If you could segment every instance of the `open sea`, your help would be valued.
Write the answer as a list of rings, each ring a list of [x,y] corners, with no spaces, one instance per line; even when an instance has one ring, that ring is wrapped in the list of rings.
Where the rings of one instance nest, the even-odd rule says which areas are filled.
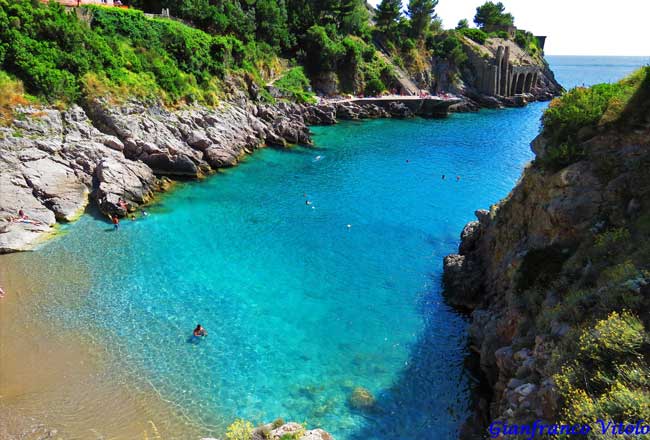
[[[463,366],[467,351],[466,319],[446,305],[441,296],[442,256],[456,251],[461,230],[478,208],[487,208],[507,195],[533,156],[528,145],[540,129],[540,117],[548,103],[534,103],[522,109],[486,110],[472,114],[454,114],[443,120],[379,120],[341,123],[331,127],[313,127],[315,146],[260,150],[237,167],[200,182],[182,183],[149,209],[149,216],[122,222],[118,231],[92,211],[73,224],[64,226],[62,235],[34,252],[12,256],[12,264],[38,267],[39,293],[21,299],[18,325],[6,329],[17,333],[32,323],[50,334],[76,335],[74,341],[102,353],[102,381],[147,393],[173,407],[190,431],[217,438],[236,417],[260,423],[280,417],[327,429],[338,440],[453,439],[469,410],[469,395],[473,380]],[[646,58],[550,57],[557,79],[567,88],[618,79],[650,61]],[[47,409],[25,410],[29,416],[57,427],[64,438],[124,438],[111,431],[111,424],[87,428],[88,437],[68,429],[77,424],[68,395],[35,390],[27,399],[48,400]],[[354,408],[348,398],[356,387],[364,387],[376,398],[371,411]],[[208,330],[209,336],[198,342],[189,337],[198,322]],[[25,368],[48,370],[47,359]],[[176,433],[163,438],[197,438]]]

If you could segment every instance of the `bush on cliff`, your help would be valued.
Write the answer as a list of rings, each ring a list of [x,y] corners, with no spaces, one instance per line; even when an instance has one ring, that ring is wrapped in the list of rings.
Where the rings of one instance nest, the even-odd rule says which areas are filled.
[[[544,128],[542,133],[548,141],[546,158],[539,161],[542,165],[550,169],[558,169],[582,159],[587,154],[580,145],[584,138],[591,133],[596,133],[596,129],[629,121],[633,116],[629,106],[630,102],[640,94],[647,93],[650,88],[650,67],[646,67],[639,70],[627,78],[613,84],[600,84],[589,88],[577,87],[571,90],[561,97],[553,100],[543,115],[542,120]]]
[[[274,57],[271,51],[252,42],[246,44],[232,36],[214,36],[172,20],[146,18],[141,11],[92,6],[81,8],[84,21],[55,2],[45,5],[25,0],[12,1],[0,0],[0,61],[4,69],[20,78],[29,92],[41,96],[50,101],[61,99],[72,102],[83,98],[85,93],[102,89],[114,94],[127,93],[136,97],[157,95],[169,103],[186,101],[212,103],[223,87],[218,83],[227,74],[245,71],[257,78],[260,65]]]
[[[484,44],[488,37],[486,33],[480,29],[472,28],[461,28],[458,32],[463,35],[469,38],[479,44]]]
[[[13,118],[16,106],[23,105],[32,104],[36,102],[35,98],[25,94],[22,82],[11,77],[7,73],[0,70],[0,126],[9,125]]]
[[[297,102],[306,103],[311,103],[315,102],[314,95],[311,91],[309,81],[305,75],[302,67],[296,67],[289,70],[279,79],[273,84],[279,89],[283,96],[289,96]]]

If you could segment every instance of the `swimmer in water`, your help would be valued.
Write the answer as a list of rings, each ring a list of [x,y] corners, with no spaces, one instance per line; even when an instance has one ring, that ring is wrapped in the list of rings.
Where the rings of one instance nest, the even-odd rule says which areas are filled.
[[[305,202],[307,206],[309,206],[313,203],[311,201],[307,200],[305,201],[307,202]]]
[[[459,180],[461,179],[459,175],[457,175],[456,178],[457,181],[461,181]]]
[[[445,176],[446,177],[443,173],[442,178],[442,180],[445,180]]]
[[[141,212],[143,216],[148,216],[148,214],[146,210],[142,209]]]
[[[193,336],[198,337],[204,337],[208,335],[207,331],[199,324],[197,324],[197,325],[193,332]]]

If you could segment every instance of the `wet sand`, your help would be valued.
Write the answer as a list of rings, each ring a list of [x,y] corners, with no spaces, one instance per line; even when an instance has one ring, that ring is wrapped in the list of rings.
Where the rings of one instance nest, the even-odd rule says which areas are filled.
[[[48,309],[42,294],[54,280],[39,279],[39,266],[43,264],[58,264],[57,272],[61,277],[55,282],[75,284],[70,290],[71,298],[61,298],[70,307],[83,298],[73,296],[84,292],[83,285],[89,281],[63,257],[60,262],[47,262],[36,252],[0,256],[0,284],[7,294],[0,301],[0,436],[3,440],[52,438],[69,439],[197,439],[208,434],[200,431],[177,410],[167,403],[147,384],[116,374],[113,361],[103,348],[89,339],[49,325],[43,312]]]

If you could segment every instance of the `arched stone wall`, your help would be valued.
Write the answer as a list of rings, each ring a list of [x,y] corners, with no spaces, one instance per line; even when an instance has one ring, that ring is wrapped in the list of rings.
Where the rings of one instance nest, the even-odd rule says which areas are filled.
[[[523,93],[525,78],[525,74],[522,73],[517,76],[517,81],[516,85],[515,94],[519,94]]]
[[[532,85],[533,78],[533,74],[532,72],[528,72],[525,77],[524,86],[523,91],[524,89],[524,93],[530,93]]]

